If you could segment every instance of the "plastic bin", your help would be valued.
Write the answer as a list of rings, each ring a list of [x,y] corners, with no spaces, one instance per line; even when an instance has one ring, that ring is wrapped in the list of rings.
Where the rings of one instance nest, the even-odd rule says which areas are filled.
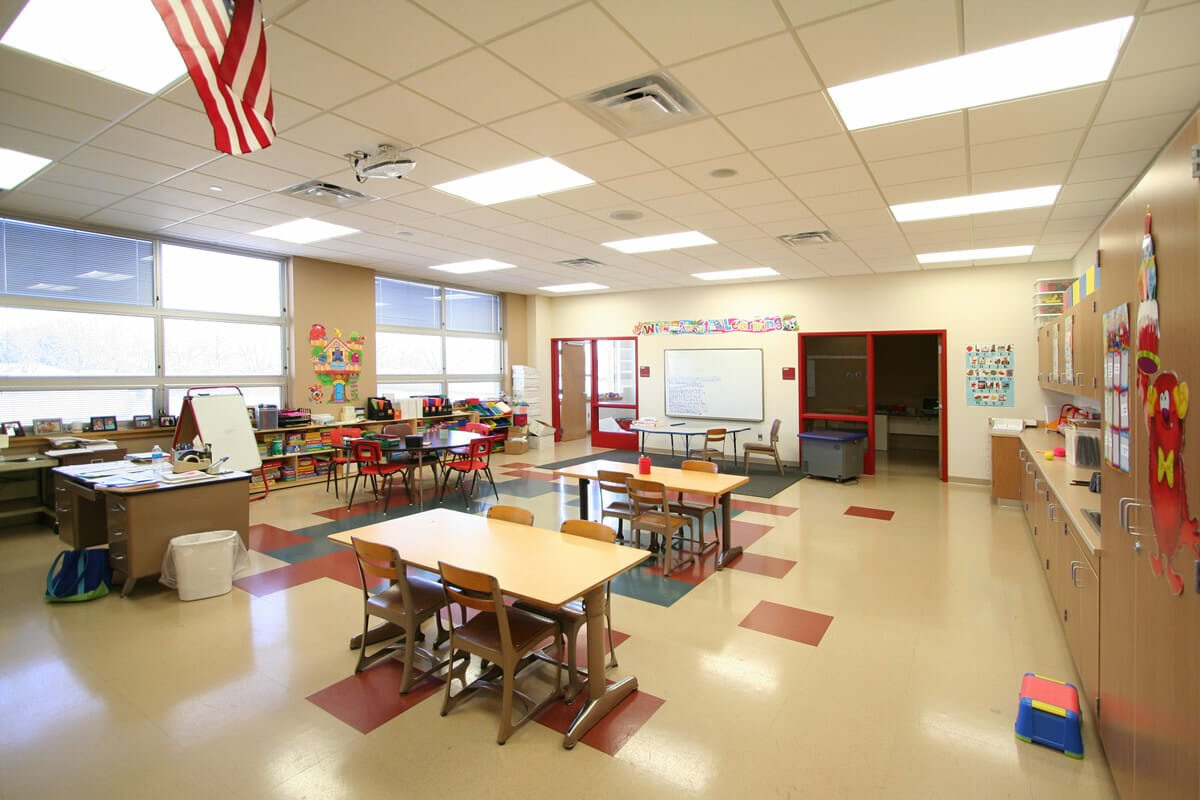
[[[244,546],[235,530],[217,530],[181,535],[171,539],[164,557],[160,581],[166,585],[177,589],[180,600],[189,601],[224,595],[231,591],[233,578],[239,559],[244,558]]]

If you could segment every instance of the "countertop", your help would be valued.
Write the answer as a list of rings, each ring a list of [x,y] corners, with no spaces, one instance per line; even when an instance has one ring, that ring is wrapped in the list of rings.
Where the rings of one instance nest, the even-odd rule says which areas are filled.
[[[1082,512],[1084,508],[1099,512],[1101,505],[1101,495],[1090,491],[1087,486],[1076,486],[1071,484],[1072,480],[1089,480],[1098,467],[1078,467],[1069,465],[1066,458],[1044,459],[1044,452],[1064,445],[1064,437],[1043,428],[1027,428],[1020,436],[1021,443],[1032,453],[1034,468],[1040,472],[1043,480],[1058,497],[1068,517],[1093,555],[1101,553],[1101,533]]]

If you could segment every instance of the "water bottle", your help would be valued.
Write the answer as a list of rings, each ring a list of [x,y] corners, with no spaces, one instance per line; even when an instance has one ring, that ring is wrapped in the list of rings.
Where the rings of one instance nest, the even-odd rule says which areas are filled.
[[[166,460],[165,455],[161,447],[156,444],[152,449],[151,454],[153,471],[157,474],[162,474],[166,465]]]

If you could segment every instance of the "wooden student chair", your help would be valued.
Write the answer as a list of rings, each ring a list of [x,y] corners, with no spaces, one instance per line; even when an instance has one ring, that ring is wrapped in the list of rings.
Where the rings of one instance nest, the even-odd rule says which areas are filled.
[[[382,449],[378,441],[363,439],[351,440],[352,459],[357,468],[348,503],[348,508],[352,506],[358,483],[361,478],[369,478],[377,500],[382,487],[384,494],[384,513],[386,514],[394,481],[394,475],[402,472],[406,488],[410,489],[409,494],[413,495],[408,484],[408,472],[411,466],[406,463],[396,463],[384,461]]]
[[[631,521],[634,515],[632,502],[630,500],[626,480],[633,475],[624,472],[605,470],[598,470],[597,475],[597,484],[599,491],[601,510],[600,522],[609,516],[618,520],[617,535],[618,540],[624,540],[622,527],[625,521]]]
[[[695,520],[696,526],[694,541],[698,552],[703,552],[711,547],[715,547],[718,540],[718,523],[720,511],[719,499],[715,496],[701,500],[686,500],[684,492],[679,492],[676,503],[677,511]],[[715,474],[719,472],[717,465],[711,461],[686,460],[681,463],[681,470]],[[704,518],[710,514],[713,518],[714,538],[707,544],[704,540]]]
[[[359,428],[347,427],[345,428],[336,428],[330,431],[330,442],[335,449],[326,459],[328,463],[327,479],[325,487],[327,492],[332,479],[335,492],[335,498],[340,499],[338,487],[339,475],[343,468],[347,471],[345,480],[349,481],[348,465],[354,461],[348,449],[341,449],[346,447],[346,440],[361,437],[363,431]]]
[[[718,457],[723,463],[726,459],[725,452],[727,434],[727,430],[723,428],[714,428],[706,430],[704,448],[699,454],[695,454],[697,458],[710,461]]]
[[[668,496],[664,484],[631,477],[626,481],[635,514],[631,522],[631,530],[635,532],[645,530],[652,534],[651,550],[655,550],[654,537],[661,537],[664,562],[663,573],[666,578],[675,567],[683,566],[694,560],[690,554],[684,562],[673,565],[673,543],[677,537],[685,541],[689,538],[683,531],[690,531],[692,520],[687,516],[677,513]]]
[[[562,632],[558,622],[505,604],[501,588],[494,576],[438,562],[447,603],[457,604],[481,612],[459,625],[450,624],[450,648],[452,653],[465,652],[469,657],[450,668],[441,713],[443,717],[459,704],[481,690],[499,691],[501,695],[501,711],[497,743],[503,745],[514,732],[562,694]],[[518,675],[527,665],[539,663],[533,654],[549,640],[553,640],[556,666],[554,691],[539,703],[514,687]],[[466,676],[471,654],[479,656],[486,665],[475,680],[468,684]],[[529,709],[519,720],[513,722],[512,713],[514,695]],[[457,694],[452,694],[452,685],[457,678],[462,688]]]
[[[750,458],[751,454],[769,455],[773,458],[780,475],[784,475],[784,469],[778,451],[778,443],[781,420],[777,418],[773,421],[770,431],[769,444],[754,442],[748,442],[744,444],[744,468],[745,474],[749,475]]]
[[[431,664],[427,675],[435,672],[448,662],[438,661],[430,651],[415,645],[421,634],[421,626],[431,618],[436,620],[438,634],[434,644],[435,649],[448,640],[450,634],[444,627],[439,613],[447,604],[443,587],[435,581],[407,574],[407,566],[395,549],[387,545],[365,541],[352,537],[363,591],[363,635],[355,671],[359,673],[383,659],[394,657],[399,653],[402,657],[403,671],[400,694],[408,694],[413,682],[414,657],[419,654]],[[368,653],[367,640],[371,616],[382,619],[398,628],[402,637],[401,642],[391,642],[378,648],[374,653]],[[377,592],[371,592],[380,580],[386,581],[388,586]]]
[[[531,526],[534,524],[534,516],[533,512],[527,509],[515,506],[507,505],[495,505],[488,508],[486,516],[490,519],[497,519],[524,525]]]

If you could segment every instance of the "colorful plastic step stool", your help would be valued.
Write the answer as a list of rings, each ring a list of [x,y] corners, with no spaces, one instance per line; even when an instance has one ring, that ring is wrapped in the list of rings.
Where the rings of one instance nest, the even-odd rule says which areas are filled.
[[[1018,713],[1015,725],[1016,737],[1022,741],[1038,743],[1061,751],[1069,757],[1080,759],[1084,757],[1081,733],[1081,719],[1077,689],[1074,685],[1032,673],[1026,673],[1022,679]]]

